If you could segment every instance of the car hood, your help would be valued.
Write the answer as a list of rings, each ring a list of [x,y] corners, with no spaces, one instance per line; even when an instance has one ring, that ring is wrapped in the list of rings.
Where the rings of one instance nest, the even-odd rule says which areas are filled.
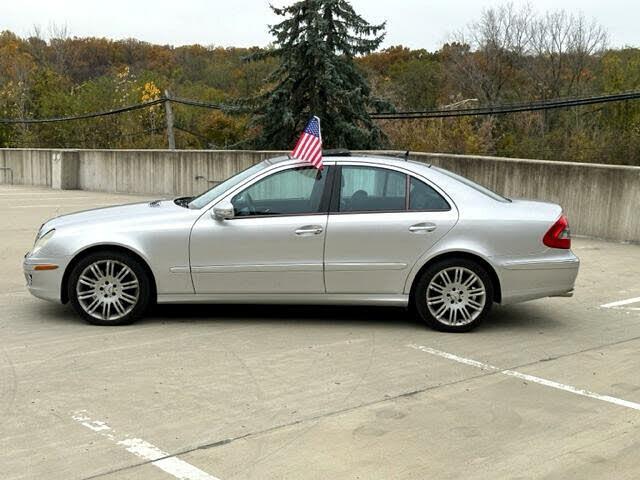
[[[42,227],[42,231],[68,226],[96,224],[104,225],[115,222],[122,223],[158,222],[161,217],[172,217],[180,213],[195,212],[177,205],[171,200],[136,203],[91,209],[59,216],[47,221]]]

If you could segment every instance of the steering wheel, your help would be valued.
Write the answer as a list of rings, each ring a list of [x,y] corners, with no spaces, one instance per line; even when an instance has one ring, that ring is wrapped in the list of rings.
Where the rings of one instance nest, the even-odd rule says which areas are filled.
[[[233,197],[231,201],[234,208],[235,214],[237,216],[241,216],[256,215],[256,209],[255,205],[251,196],[248,192],[242,192]]]

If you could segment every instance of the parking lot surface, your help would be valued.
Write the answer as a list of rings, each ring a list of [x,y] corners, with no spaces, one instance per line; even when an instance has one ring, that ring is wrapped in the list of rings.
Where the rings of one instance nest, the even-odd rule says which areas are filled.
[[[98,327],[85,324],[67,307],[32,298],[24,287],[21,261],[41,223],[52,216],[92,207],[138,201],[141,197],[4,185],[0,189],[0,453],[1,479],[292,479],[454,479],[541,478],[638,479],[640,469],[640,246],[585,239],[574,239],[574,252],[583,260],[574,297],[541,300],[497,309],[479,329],[465,335],[432,332],[402,309],[257,306],[161,306],[133,326]]]

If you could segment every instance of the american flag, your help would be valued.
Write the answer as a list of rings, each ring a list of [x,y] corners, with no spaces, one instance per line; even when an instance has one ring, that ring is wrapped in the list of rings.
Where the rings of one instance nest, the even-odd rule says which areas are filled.
[[[322,141],[320,129],[320,120],[317,116],[313,116],[310,120],[296,144],[290,157],[307,161],[320,170],[323,170],[322,149]]]

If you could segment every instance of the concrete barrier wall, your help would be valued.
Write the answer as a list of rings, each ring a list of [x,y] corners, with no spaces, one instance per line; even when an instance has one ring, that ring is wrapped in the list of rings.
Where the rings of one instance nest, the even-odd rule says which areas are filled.
[[[52,155],[56,150],[34,149],[0,149],[0,183],[12,183],[22,185],[27,185],[50,186],[52,181],[51,170],[52,160]]]
[[[127,150],[79,150],[79,180],[78,189],[126,193],[171,195],[194,195],[206,190],[215,184],[250,166],[274,155],[274,152],[244,151],[205,151]]]
[[[578,234],[621,241],[640,242],[640,167],[610,166],[606,165],[444,154],[413,153],[411,159],[433,164],[458,173],[507,196],[552,201],[562,205],[569,217],[573,232]],[[0,167],[12,168],[14,184],[53,186],[57,188],[77,188],[86,190],[166,196],[195,195],[239,171],[263,160],[284,153],[269,151],[178,151],[156,150],[76,150],[0,149]],[[8,183],[11,175],[0,169],[0,183]],[[396,154],[400,152],[368,152],[380,154]]]

